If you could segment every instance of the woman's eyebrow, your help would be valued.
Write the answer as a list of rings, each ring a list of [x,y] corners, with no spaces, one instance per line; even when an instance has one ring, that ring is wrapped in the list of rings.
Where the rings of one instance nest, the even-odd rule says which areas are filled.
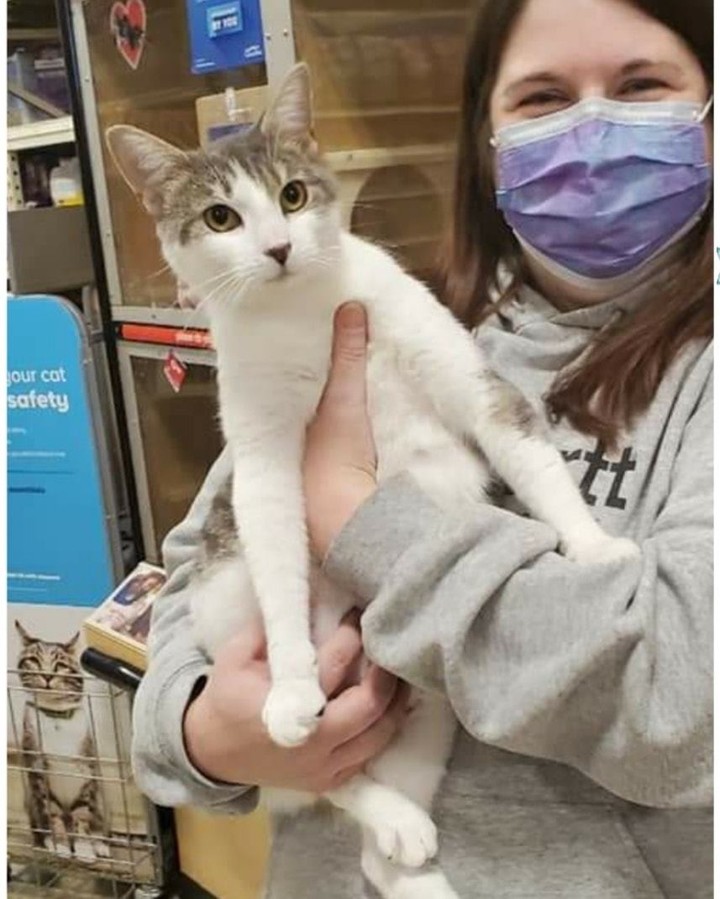
[[[637,59],[629,62],[622,66],[619,73],[622,75],[632,74],[638,70],[649,68],[661,68],[666,70],[670,69],[678,73],[682,71],[680,66],[670,61],[655,61],[647,59]]]

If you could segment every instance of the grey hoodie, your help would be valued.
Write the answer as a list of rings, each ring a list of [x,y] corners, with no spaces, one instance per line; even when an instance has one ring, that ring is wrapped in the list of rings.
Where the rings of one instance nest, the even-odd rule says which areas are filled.
[[[461,524],[449,520],[413,484],[401,477],[382,485],[339,535],[325,560],[326,571],[370,603],[361,623],[368,656],[413,684],[447,693],[462,726],[435,813],[442,837],[441,862],[460,896],[513,899],[703,899],[712,895],[711,837],[712,759],[712,347],[699,342],[687,347],[668,371],[652,403],[612,454],[562,423],[550,430],[596,517],[609,532],[630,536],[642,546],[642,563],[575,565],[555,553],[556,537],[548,526],[525,517],[509,497]],[[189,573],[201,526],[214,493],[231,470],[226,451],[211,471],[187,518],[168,536],[163,553],[172,578],[155,608],[151,636],[151,664],[135,699],[133,761],[138,784],[153,800],[166,805],[194,804],[240,814],[255,807],[257,790],[211,783],[190,765],[183,745],[181,719],[192,690],[209,665],[193,644],[189,623]],[[494,367],[538,405],[558,371],[573,360],[595,332],[638,302],[637,296],[563,314],[529,289],[498,319],[481,328],[476,338]],[[357,835],[350,824],[329,828],[328,819],[309,812],[276,824],[267,899],[359,899],[375,895],[360,875]]]

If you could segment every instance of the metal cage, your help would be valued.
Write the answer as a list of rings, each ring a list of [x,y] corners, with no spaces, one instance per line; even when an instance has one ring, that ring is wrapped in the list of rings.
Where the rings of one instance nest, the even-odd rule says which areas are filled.
[[[21,683],[18,669],[8,669],[8,891],[11,896],[48,897],[111,897],[115,899],[151,899],[165,895],[165,877],[156,811],[134,786],[129,756],[130,734],[130,695],[126,690],[86,674],[72,674],[82,680],[81,700],[77,683],[67,691],[67,706],[75,705],[72,715],[84,715],[86,731],[82,756],[50,751],[48,746],[50,734],[58,732],[52,717],[63,715],[47,712],[50,698],[55,707],[63,707],[63,690],[53,688],[30,689]],[[89,791],[95,799],[102,824],[101,831],[82,831],[74,813],[80,800],[67,799],[83,790]],[[45,823],[29,813],[32,791],[43,790],[43,782],[47,788],[48,806],[54,809]],[[64,799],[56,798],[59,783]]]

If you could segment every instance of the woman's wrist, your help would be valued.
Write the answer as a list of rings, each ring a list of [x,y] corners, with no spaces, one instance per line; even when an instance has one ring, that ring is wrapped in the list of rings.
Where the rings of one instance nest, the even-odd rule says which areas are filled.
[[[375,492],[377,485],[373,476],[365,472],[358,471],[355,476],[347,480],[341,492],[328,497],[323,511],[318,515],[311,532],[312,543],[320,559],[325,558],[335,540],[357,511]]]
[[[230,776],[229,758],[224,746],[224,729],[219,725],[218,716],[212,708],[204,683],[199,682],[192,694],[184,713],[182,730],[186,754],[190,763],[200,775],[216,783],[227,785],[235,785]]]

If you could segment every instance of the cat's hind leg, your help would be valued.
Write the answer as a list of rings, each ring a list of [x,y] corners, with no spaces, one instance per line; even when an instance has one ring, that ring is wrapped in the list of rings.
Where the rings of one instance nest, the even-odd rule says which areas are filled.
[[[64,818],[64,811],[51,797],[49,788],[45,774],[36,770],[28,773],[28,782],[29,790],[27,804],[29,821],[35,844],[60,857],[67,858],[71,856],[71,848]],[[38,761],[31,761],[30,764],[37,765]]]
[[[69,858],[72,853],[70,838],[66,825],[64,811],[58,804],[51,800],[49,806],[49,810],[50,833],[45,835],[43,841],[44,848],[62,858]]]
[[[573,561],[595,563],[639,556],[639,548],[632,540],[608,535],[594,519],[562,456],[544,432],[544,425],[523,395],[514,387],[487,370],[468,410],[472,416],[469,437],[485,455],[492,467],[534,517],[552,526],[559,535],[559,549]]]
[[[84,784],[70,811],[70,818],[73,837],[73,850],[77,859],[84,862],[91,863],[100,858],[109,858],[111,853],[107,844],[99,801],[97,782],[93,780],[87,780]]]
[[[448,881],[445,875],[437,865],[431,865],[416,869],[400,866],[385,859],[378,851],[371,833],[363,830],[362,870],[369,881],[384,899],[460,899]]]
[[[420,867],[437,853],[437,831],[429,815],[418,805],[395,789],[378,783],[364,774],[359,774],[342,786],[325,794],[324,798],[345,811],[365,829],[371,833],[377,847],[384,858],[411,868]]]
[[[325,798],[346,811],[361,824],[367,836],[366,847],[375,848],[381,860],[409,868],[419,868],[437,854],[437,830],[428,813],[446,767],[455,729],[455,719],[444,697],[422,694],[415,697],[416,703],[397,738],[385,752],[368,766],[368,773],[357,776],[341,787],[327,794]]]
[[[402,731],[386,751],[368,766],[368,771],[374,779],[397,790],[429,812],[446,771],[456,728],[456,720],[448,701],[442,696],[425,693],[414,693],[413,698],[415,704]],[[412,868],[387,857],[371,830],[363,828],[362,870],[384,899],[457,899],[457,895],[437,864],[427,864],[419,868]]]
[[[494,472],[508,485],[532,516],[552,526],[559,536],[559,546],[568,557],[581,562],[607,561],[639,555],[639,550],[631,541],[607,535],[593,518],[561,455],[546,436],[541,418],[521,393],[489,368],[470,334],[461,329],[448,310],[440,305],[425,287],[409,278],[404,282],[405,290],[398,292],[392,309],[390,338],[396,347],[399,369],[414,387],[429,400],[439,419],[449,430],[483,455]],[[422,321],[422,326],[407,328],[405,321]],[[382,326],[386,314],[377,316],[377,324]]]

